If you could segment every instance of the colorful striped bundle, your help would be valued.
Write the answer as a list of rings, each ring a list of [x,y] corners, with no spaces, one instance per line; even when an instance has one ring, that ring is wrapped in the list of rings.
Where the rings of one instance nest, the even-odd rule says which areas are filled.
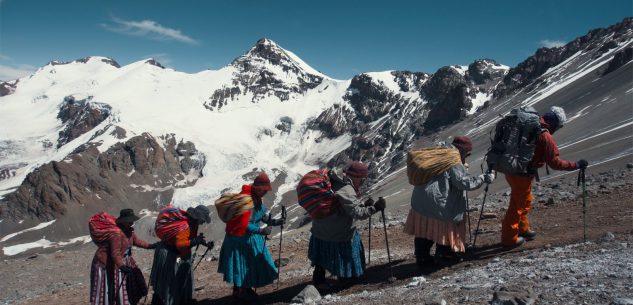
[[[223,193],[219,199],[215,201],[215,206],[217,210],[217,214],[222,221],[226,223],[233,219],[234,217],[239,216],[253,209],[254,205],[253,200],[251,196],[246,194],[230,193]]]
[[[336,209],[337,200],[332,188],[327,168],[323,170],[313,170],[304,175],[296,188],[298,197],[298,204],[308,212],[311,218],[316,219],[324,218],[334,213]]]
[[[109,239],[111,235],[116,234],[122,234],[122,230],[117,226],[115,217],[105,212],[101,212],[94,215],[89,219],[89,230],[92,241],[96,244],[105,242]]]
[[[158,237],[163,241],[167,241],[173,238],[180,232],[189,229],[188,218],[185,214],[186,212],[175,207],[171,205],[168,205],[160,211],[156,220],[155,227],[155,232]]]

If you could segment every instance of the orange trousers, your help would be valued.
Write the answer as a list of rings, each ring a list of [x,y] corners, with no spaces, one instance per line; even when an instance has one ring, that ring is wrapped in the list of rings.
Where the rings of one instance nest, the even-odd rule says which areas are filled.
[[[501,241],[502,245],[511,245],[517,242],[519,233],[527,232],[530,228],[527,214],[531,210],[533,197],[532,194],[532,176],[504,175],[511,188],[511,196],[509,205],[504,219],[502,224]]]

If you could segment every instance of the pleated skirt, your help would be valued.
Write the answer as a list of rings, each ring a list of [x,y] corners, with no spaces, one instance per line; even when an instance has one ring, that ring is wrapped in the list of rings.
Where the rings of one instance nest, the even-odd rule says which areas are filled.
[[[314,266],[320,266],[332,274],[340,278],[346,278],[359,277],[364,274],[365,267],[364,246],[357,230],[350,241],[324,241],[312,235],[309,242],[308,257]]]
[[[245,236],[238,236],[226,235],[221,248],[218,268],[218,272],[223,274],[223,278],[225,282],[233,284],[238,287],[247,287],[256,288],[268,285],[274,281],[277,277],[278,271],[268,250],[263,236],[258,234],[248,234]]]
[[[424,216],[412,209],[409,212],[404,228],[404,232],[408,234],[413,235],[418,238],[423,238],[431,240],[440,245],[449,246],[455,252],[465,252],[464,240],[466,233],[466,229],[465,220],[459,223],[455,223],[451,221],[444,221]]]

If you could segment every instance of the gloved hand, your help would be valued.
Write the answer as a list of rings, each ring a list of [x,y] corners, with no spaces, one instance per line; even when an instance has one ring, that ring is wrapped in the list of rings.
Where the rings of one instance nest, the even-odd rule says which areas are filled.
[[[480,176],[484,181],[485,183],[490,184],[495,180],[496,176],[495,172],[493,170],[492,172],[480,175]]]
[[[125,274],[129,274],[131,273],[133,269],[130,267],[126,265],[123,265],[119,267],[120,271]]]
[[[364,206],[367,207],[372,206],[374,205],[374,201],[372,197],[368,198],[364,203]]]
[[[375,203],[373,206],[374,207],[376,211],[381,211],[385,209],[386,207],[386,202],[384,198],[383,197],[379,197],[379,198]]]
[[[157,242],[150,244],[148,248],[149,249],[156,249],[160,242]]]
[[[263,222],[270,226],[280,226],[284,224],[285,224],[285,218],[281,217],[283,218],[274,219],[273,220],[272,215],[269,214],[268,218]]]
[[[589,162],[583,159],[580,160],[576,162],[577,168],[581,169],[585,169],[587,168],[589,163],[587,163]]]
[[[214,241],[207,241],[206,244],[204,244],[207,248],[212,249],[214,248]]]
[[[190,245],[191,247],[206,243],[206,241],[203,235],[199,235],[194,238],[190,240]]]
[[[261,235],[267,236],[271,234],[272,230],[273,229],[269,226],[266,227],[261,229],[257,232],[257,233]]]

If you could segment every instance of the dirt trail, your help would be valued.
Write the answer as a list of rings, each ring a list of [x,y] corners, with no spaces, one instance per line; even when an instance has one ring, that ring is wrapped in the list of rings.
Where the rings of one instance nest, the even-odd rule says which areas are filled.
[[[476,251],[457,264],[425,270],[423,274],[427,280],[438,279],[481,267],[494,261],[524,257],[535,250],[548,249],[583,242],[582,201],[578,198],[560,199],[549,205],[536,202],[530,216],[532,228],[538,232],[538,238],[518,248],[507,250],[499,247],[500,223],[504,216],[507,196],[491,194],[490,201],[494,203],[486,211],[495,214],[495,218],[482,220],[481,226],[484,233],[479,234]],[[89,262],[95,247],[85,247],[78,250],[41,256],[31,259],[26,258],[5,260],[0,271],[5,280],[10,274],[19,275],[14,280],[20,279],[24,285],[41,285],[56,278],[56,272],[75,272],[75,278],[82,278],[81,283],[69,282],[52,291],[45,291],[17,304],[86,304],[88,298]],[[376,214],[373,219],[374,227],[372,231],[372,260],[363,279],[350,287],[345,287],[329,292],[339,298],[389,287],[402,286],[421,274],[414,264],[412,237],[402,233],[402,222],[407,213],[401,212],[392,215],[388,230],[392,259],[393,274],[398,280],[390,284],[386,280],[389,275],[382,224]],[[607,231],[630,240],[633,233],[633,179],[627,170],[618,183],[594,185],[590,192],[587,219],[587,239],[593,241],[599,239]],[[258,290],[261,298],[260,304],[286,304],[310,282],[312,268],[306,256],[309,236],[307,232],[296,231],[284,236],[283,257],[289,258],[289,265],[282,267],[282,280],[278,290],[276,283]],[[217,261],[205,262],[196,270],[196,297],[200,304],[233,304],[230,294],[232,287],[222,281],[221,274],[217,273]],[[139,263],[148,274],[151,260],[151,252],[139,250],[134,253]],[[277,258],[278,238],[268,242],[273,257]],[[472,228],[474,230],[479,212],[470,212]],[[361,233],[367,250],[367,232],[365,227]],[[37,273],[46,274],[38,278]],[[60,270],[59,265],[66,266]],[[472,202],[481,200],[474,198]]]

